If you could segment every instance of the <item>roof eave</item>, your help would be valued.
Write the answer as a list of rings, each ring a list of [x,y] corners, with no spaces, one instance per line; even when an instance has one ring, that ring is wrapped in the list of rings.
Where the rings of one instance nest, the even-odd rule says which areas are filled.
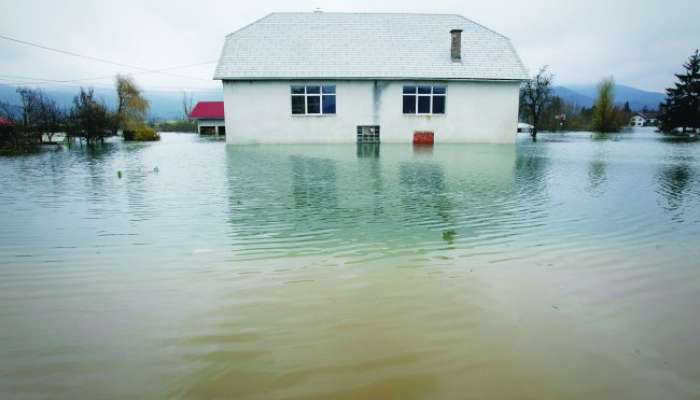
[[[213,80],[228,81],[289,81],[330,80],[353,81],[372,81],[377,80],[400,81],[473,81],[496,82],[521,82],[531,79],[528,77],[497,78],[465,78],[443,77],[345,77],[333,76],[299,77],[223,77],[215,76]]]

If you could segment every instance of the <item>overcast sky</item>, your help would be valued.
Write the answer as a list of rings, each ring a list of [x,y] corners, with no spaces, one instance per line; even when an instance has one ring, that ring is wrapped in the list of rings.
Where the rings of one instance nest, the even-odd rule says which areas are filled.
[[[510,37],[530,72],[547,63],[555,74],[557,85],[591,84],[611,74],[619,83],[659,92],[673,82],[673,74],[694,50],[700,46],[700,0],[663,0],[659,1],[595,0],[582,1],[544,0],[515,1],[501,0],[470,1],[466,0],[371,0],[313,1],[291,0],[217,1],[133,0],[112,1],[62,0],[0,0],[0,35],[6,36],[86,55],[150,69],[157,69],[214,61],[218,58],[225,35],[273,11],[312,11],[318,7],[325,11],[458,13]],[[118,72],[131,73],[137,70],[59,54],[0,39],[0,83],[27,82],[37,80],[69,80],[108,76]],[[169,71],[172,75],[139,73],[133,76],[145,88],[181,90],[220,87],[219,83],[211,80],[215,63]],[[84,85],[111,85],[111,78],[79,82]]]

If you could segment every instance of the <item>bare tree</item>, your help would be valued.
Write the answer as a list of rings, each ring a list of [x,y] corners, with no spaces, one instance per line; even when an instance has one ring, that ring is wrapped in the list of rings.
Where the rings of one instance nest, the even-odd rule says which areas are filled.
[[[552,89],[553,75],[547,71],[548,67],[544,65],[533,78],[523,84],[520,94],[520,103],[525,115],[529,116],[533,126],[531,136],[535,140],[541,124],[541,117],[543,112],[552,100]]]
[[[183,106],[184,118],[185,119],[189,120],[190,119],[190,115],[193,107],[193,98],[192,94],[187,92],[183,92],[182,105]]]
[[[19,118],[19,107],[4,101],[0,101],[0,116],[8,120],[13,121],[17,121]]]
[[[24,87],[17,89],[17,92],[20,96],[20,114],[21,132],[25,141],[34,141],[41,142],[42,139],[39,125],[40,123],[40,112],[41,104],[43,101],[43,95],[40,90],[35,90]]]
[[[71,121],[73,128],[81,139],[85,138],[88,144],[93,143],[98,140],[103,142],[110,125],[110,121],[111,117],[105,104],[95,99],[93,89],[86,90],[81,88],[80,92],[73,100],[74,105],[71,111]]]
[[[46,97],[44,95],[39,107],[39,116],[41,131],[46,134],[49,143],[53,143],[53,136],[60,130],[64,117],[64,112],[52,98]]]

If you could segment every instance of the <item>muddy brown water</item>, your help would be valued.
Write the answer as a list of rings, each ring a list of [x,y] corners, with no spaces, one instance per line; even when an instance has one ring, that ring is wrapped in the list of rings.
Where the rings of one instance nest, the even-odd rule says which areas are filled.
[[[95,149],[65,148],[24,157],[0,158],[0,399],[86,398],[281,399],[691,399],[700,397],[700,143],[671,141],[645,129],[629,134],[603,137],[589,134],[545,135],[535,144],[522,137],[515,145],[438,145],[431,149],[400,145],[362,146],[227,146],[219,141],[182,134],[164,134],[160,143],[126,144],[115,141]]]

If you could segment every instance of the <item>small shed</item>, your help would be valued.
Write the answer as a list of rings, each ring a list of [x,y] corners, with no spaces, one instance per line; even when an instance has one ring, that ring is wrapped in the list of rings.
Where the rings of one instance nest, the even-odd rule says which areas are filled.
[[[197,133],[204,135],[225,135],[225,129],[224,102],[201,101],[197,103],[190,113],[189,118],[197,122]]]

